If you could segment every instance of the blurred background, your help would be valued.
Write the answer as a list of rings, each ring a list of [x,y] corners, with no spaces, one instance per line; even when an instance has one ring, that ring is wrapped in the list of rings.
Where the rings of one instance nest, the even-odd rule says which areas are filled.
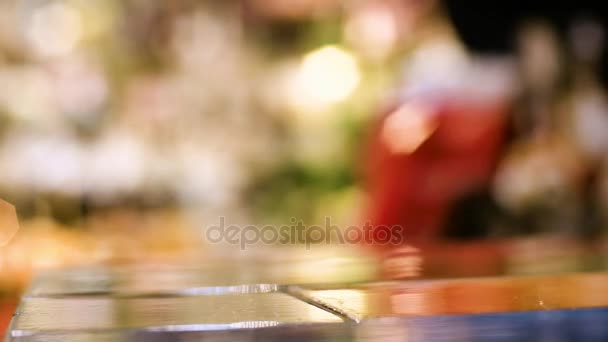
[[[291,218],[318,225],[328,216],[340,228],[364,223],[405,226],[410,242],[428,254],[429,275],[464,272],[496,274],[564,271],[602,267],[605,263],[608,193],[608,102],[606,96],[606,13],[593,1],[564,6],[549,1],[327,0],[228,0],[220,1],[104,0],[7,0],[0,2],[0,197],[16,206],[21,230],[0,252],[0,292],[10,299],[28,283],[33,269],[82,264],[173,261],[232,249],[205,243],[202,230],[224,218],[234,224],[289,224]],[[455,258],[467,261],[460,269],[445,262]]]

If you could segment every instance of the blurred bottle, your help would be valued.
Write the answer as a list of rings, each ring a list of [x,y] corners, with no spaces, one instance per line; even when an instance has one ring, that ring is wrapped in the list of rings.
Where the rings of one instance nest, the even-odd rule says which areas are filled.
[[[372,134],[367,169],[367,183],[370,196],[369,219],[377,234],[384,234],[385,229],[377,229],[381,226],[400,226],[404,228],[407,242],[417,245],[423,245],[434,242],[440,238],[456,201],[473,193],[480,192],[489,185],[505,136],[505,129],[510,102],[512,66],[509,60],[497,58],[473,58],[467,54],[452,34],[430,36],[413,52],[406,66],[406,76],[397,98],[389,108],[381,114]]]
[[[525,24],[519,32],[518,41],[518,57],[522,90],[514,114],[514,128],[515,138],[499,167],[495,184],[495,194],[498,201],[511,219],[511,233],[570,232],[574,229],[579,216],[580,206],[579,190],[582,172],[579,154],[560,126],[564,116],[569,111],[565,100],[565,89],[562,47],[558,38],[552,27],[546,23],[538,21]]]
[[[511,241],[508,253],[507,267],[509,273],[563,272],[581,270],[586,264],[585,253],[587,248],[573,239],[582,235],[593,236],[597,230],[597,212],[596,199],[597,167],[603,147],[605,102],[604,95],[596,76],[598,58],[602,49],[603,34],[600,26],[587,20],[575,22],[569,33],[569,44],[566,49],[552,27],[544,22],[532,22],[523,26],[518,35],[518,51],[522,89],[514,115],[514,140],[500,164],[495,184],[495,196],[509,218],[509,234],[532,236]]]
[[[578,18],[570,27],[568,38],[573,63],[569,96],[569,110],[564,125],[569,138],[578,151],[584,172],[581,187],[582,204],[583,208],[581,217],[580,232],[587,236],[593,236],[600,232],[602,219],[607,219],[601,217],[602,194],[600,185],[606,177],[602,169],[608,148],[608,99],[599,78],[601,58],[604,52],[605,40],[605,31],[601,23],[591,18]]]
[[[586,161],[591,164],[598,164],[608,150],[608,100],[599,79],[601,58],[604,51],[605,32],[600,23],[590,18],[580,18],[571,25],[569,32],[569,49],[572,55],[572,62],[570,94],[571,107],[570,114],[566,123],[570,130],[571,137]]]

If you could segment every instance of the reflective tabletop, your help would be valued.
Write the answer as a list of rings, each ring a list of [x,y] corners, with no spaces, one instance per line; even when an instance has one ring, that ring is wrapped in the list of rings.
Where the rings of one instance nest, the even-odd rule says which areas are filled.
[[[396,281],[383,280],[369,259],[356,256],[325,257],[321,259],[283,260],[274,258],[239,261],[220,260],[184,265],[149,265],[78,268],[50,271],[39,274],[21,300],[5,338],[9,341],[250,341],[256,340],[345,341],[608,341],[608,273],[600,272],[550,274],[531,276],[503,276],[448,279],[415,279]]]

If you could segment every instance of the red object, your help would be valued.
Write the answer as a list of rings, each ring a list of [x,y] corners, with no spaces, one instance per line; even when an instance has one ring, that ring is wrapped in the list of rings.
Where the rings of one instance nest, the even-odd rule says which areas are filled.
[[[424,102],[422,107],[411,101],[406,101],[394,106],[381,117],[372,135],[370,153],[367,163],[367,183],[370,197],[369,220],[378,234],[378,227],[399,225],[405,228],[406,241],[417,246],[435,241],[439,238],[448,213],[455,200],[469,192],[489,184],[504,140],[508,103],[473,101],[451,98]],[[387,134],[387,125],[392,125],[394,115],[400,115],[408,122],[407,116],[420,116],[425,124],[421,126],[418,120],[412,120],[416,124],[393,128]],[[395,149],[399,142],[420,136],[409,149]],[[432,128],[425,134],[420,134],[421,127]]]
[[[0,332],[3,336],[6,332],[14,313],[17,306],[16,299],[0,299]]]

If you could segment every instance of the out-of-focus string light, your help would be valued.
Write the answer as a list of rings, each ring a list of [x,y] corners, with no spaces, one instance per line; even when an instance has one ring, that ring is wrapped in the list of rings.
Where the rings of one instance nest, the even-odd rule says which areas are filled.
[[[109,90],[108,85],[102,70],[98,64],[93,61],[88,60],[79,56],[71,56],[55,66],[53,76],[54,94],[59,109],[71,117],[89,125],[93,123],[98,111],[107,99]]]
[[[0,100],[7,109],[9,114],[19,120],[42,125],[49,125],[57,122],[57,107],[53,98],[53,88],[52,81],[48,73],[41,68],[36,66],[20,66],[18,67],[7,67],[0,70]]]
[[[399,29],[396,16],[389,6],[376,5],[366,6],[359,10],[355,11],[345,26],[345,34],[348,40],[359,50],[365,55],[374,59],[382,59],[391,53],[395,47],[399,38]]]
[[[34,10],[25,33],[28,42],[35,53],[42,57],[57,57],[65,55],[71,52],[76,46],[82,37],[83,32],[82,28],[82,19],[78,10],[64,3],[58,2],[52,2]]]
[[[301,107],[314,110],[322,109],[345,100],[354,92],[360,81],[360,74],[357,62],[351,54],[335,46],[326,46],[307,54],[304,58],[295,75],[290,91],[290,102],[297,107]]]

